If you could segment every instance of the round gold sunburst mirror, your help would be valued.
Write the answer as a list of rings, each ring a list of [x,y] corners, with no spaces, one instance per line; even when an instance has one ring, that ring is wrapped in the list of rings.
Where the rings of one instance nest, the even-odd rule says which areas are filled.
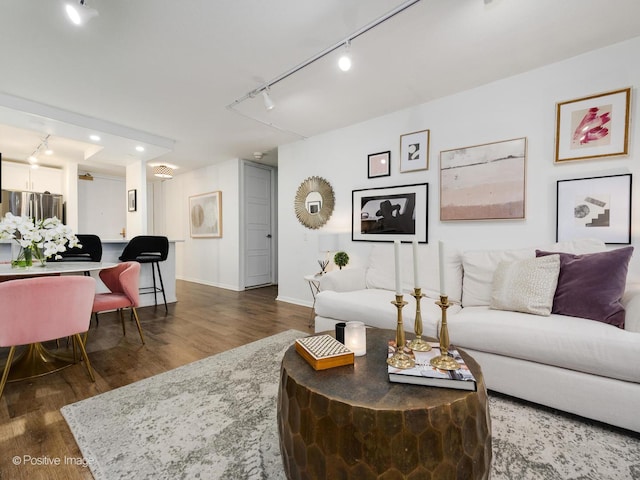
[[[324,179],[320,177],[314,176],[304,180],[298,188],[295,198],[294,205],[296,216],[301,223],[308,228],[315,229],[319,228],[327,222],[333,213],[335,202],[334,192],[330,184]]]

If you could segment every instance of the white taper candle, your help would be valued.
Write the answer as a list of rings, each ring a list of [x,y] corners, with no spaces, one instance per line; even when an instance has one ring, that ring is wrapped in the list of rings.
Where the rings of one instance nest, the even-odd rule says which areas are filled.
[[[444,261],[444,243],[440,240],[438,244],[439,246],[439,267],[440,289],[440,295],[445,297],[446,293],[446,279]]]
[[[419,272],[418,249],[418,240],[413,240],[412,244],[413,248],[413,257],[414,279],[414,288],[421,288],[420,280],[419,276]]]
[[[394,243],[395,265],[395,277],[396,295],[402,295],[401,273],[400,272],[400,241],[395,239]]]

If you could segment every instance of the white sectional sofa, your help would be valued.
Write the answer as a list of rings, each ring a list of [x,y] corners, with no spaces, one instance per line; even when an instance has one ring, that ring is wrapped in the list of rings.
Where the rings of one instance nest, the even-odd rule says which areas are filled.
[[[446,292],[452,304],[447,313],[450,340],[475,358],[481,365],[488,389],[638,432],[640,426],[640,286],[627,281],[627,264],[632,248],[610,250],[600,241],[587,239],[531,248],[487,251],[445,248]],[[362,321],[372,327],[396,329],[396,307],[390,303],[395,299],[394,257],[392,244],[377,244],[372,248],[367,267],[328,272],[321,280],[315,306],[317,332],[333,330],[337,322]],[[424,297],[421,301],[424,336],[437,337],[441,313],[435,302],[439,297],[438,246],[434,245],[419,245],[420,275]],[[413,337],[416,301],[410,294],[413,290],[413,261],[410,247],[403,244],[402,271],[404,298],[409,304],[403,309],[404,329]],[[563,314],[560,295],[568,289],[574,294],[572,307],[585,309],[592,316],[615,314],[610,316],[609,321],[624,319],[624,328],[597,320],[550,312],[558,306]],[[566,255],[536,258],[536,250],[580,254],[575,256]],[[595,259],[597,271],[571,270],[576,265],[591,265]],[[602,283],[603,301],[599,291],[594,292],[594,281]],[[571,272],[579,272],[579,279],[569,277]]]

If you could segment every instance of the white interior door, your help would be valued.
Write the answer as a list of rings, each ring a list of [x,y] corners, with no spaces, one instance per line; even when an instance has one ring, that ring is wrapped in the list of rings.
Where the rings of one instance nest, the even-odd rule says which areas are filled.
[[[273,283],[273,271],[272,260],[274,239],[272,229],[272,177],[274,173],[272,169],[267,167],[263,168],[253,164],[245,163],[244,169],[245,241],[245,287],[249,288]]]

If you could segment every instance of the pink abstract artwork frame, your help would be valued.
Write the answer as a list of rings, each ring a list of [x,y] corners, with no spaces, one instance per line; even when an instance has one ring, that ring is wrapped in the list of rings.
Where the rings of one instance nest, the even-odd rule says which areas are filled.
[[[556,114],[556,142],[555,163],[560,162],[623,155],[628,154],[629,125],[629,113],[631,89],[626,88],[610,92],[558,103]]]

